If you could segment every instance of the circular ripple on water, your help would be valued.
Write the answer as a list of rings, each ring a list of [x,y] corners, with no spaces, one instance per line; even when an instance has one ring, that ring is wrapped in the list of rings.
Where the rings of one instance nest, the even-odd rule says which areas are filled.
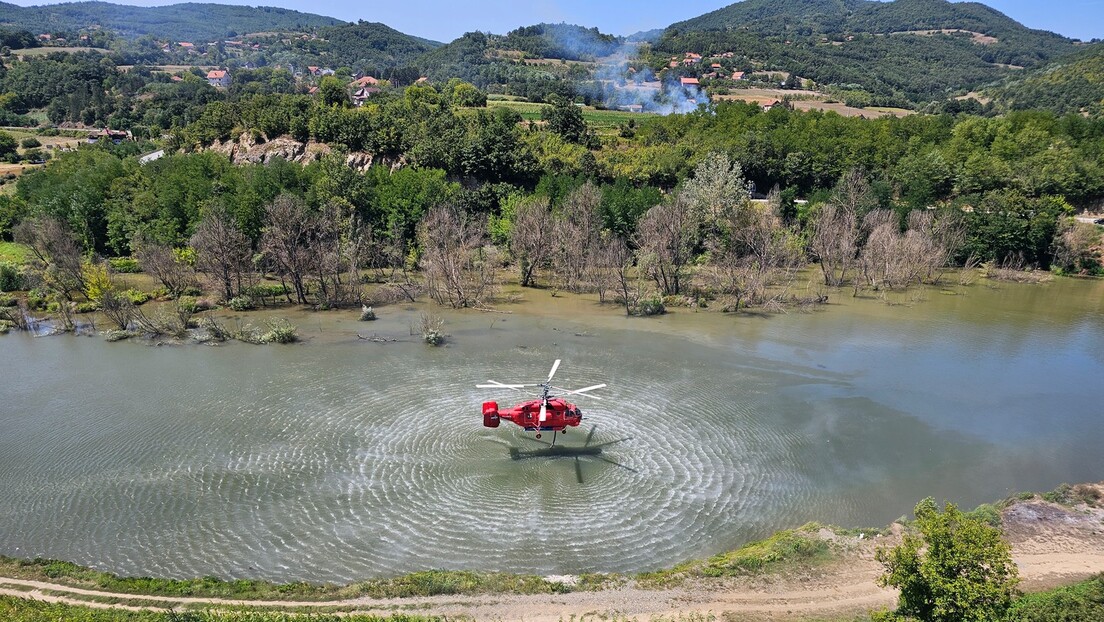
[[[116,413],[102,414],[100,439],[73,457],[75,468],[95,464],[99,470],[46,485],[46,491],[19,496],[37,508],[17,510],[35,515],[73,516],[72,524],[49,524],[30,541],[87,531],[64,551],[43,551],[129,573],[181,576],[254,576],[277,580],[345,581],[429,568],[467,568],[525,572],[638,571],[708,554],[777,526],[779,514],[817,494],[802,475],[806,438],[773,420],[760,372],[750,367],[711,365],[667,356],[660,341],[649,358],[639,353],[627,372],[616,344],[603,350],[562,340],[557,347],[488,353],[453,350],[404,350],[398,355],[420,357],[420,364],[361,358],[364,349],[296,349],[282,359],[245,366],[237,394],[202,395],[189,388],[168,395],[166,406],[185,415],[146,427],[136,443],[132,419]],[[556,442],[580,447],[593,429],[591,444],[603,446],[602,457],[580,456],[581,485],[573,458],[510,459],[510,449],[530,450],[542,447],[511,423],[496,429],[481,428],[478,404],[496,398],[504,408],[532,396],[524,393],[493,394],[468,387],[502,373],[504,364],[483,359],[510,360],[506,382],[538,376],[557,355],[566,360],[557,378],[569,386],[606,381],[601,401],[578,398],[586,419]],[[321,356],[346,358],[318,374]]]

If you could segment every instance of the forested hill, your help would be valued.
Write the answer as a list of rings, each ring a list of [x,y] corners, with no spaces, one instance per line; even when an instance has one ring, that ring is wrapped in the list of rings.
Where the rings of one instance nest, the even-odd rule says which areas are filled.
[[[1016,68],[1034,68],[1075,51],[1074,42],[1055,33],[1031,29],[980,3],[954,3],[943,0],[896,0],[888,3],[871,0],[746,0],[668,27],[655,48],[662,53],[675,54],[687,50],[706,54],[733,51],[746,55],[750,62],[793,72],[824,84],[856,85],[880,98],[906,99],[916,102],[928,101],[1004,78]]]
[[[245,33],[275,31],[311,31],[323,27],[344,24],[340,19],[275,7],[256,7],[203,3],[186,3],[155,7],[141,7],[118,5],[105,2],[82,2],[26,7],[0,2],[0,25],[26,29],[36,32],[73,32],[98,26],[130,39],[146,35],[181,41],[210,41]]]
[[[319,51],[325,53],[325,57],[319,57],[318,62],[360,68],[368,66],[387,67],[410,65],[419,57],[432,50],[441,46],[441,43],[405,34],[381,23],[359,21],[361,22],[323,28],[318,31],[319,37],[327,43],[318,43]]]
[[[1046,66],[1012,78],[1001,85],[988,90],[984,93],[991,97],[998,109],[1005,110],[1047,109],[1059,113],[1084,113],[1095,117],[1104,116],[1104,43],[1095,43],[1070,56],[1064,57]]]

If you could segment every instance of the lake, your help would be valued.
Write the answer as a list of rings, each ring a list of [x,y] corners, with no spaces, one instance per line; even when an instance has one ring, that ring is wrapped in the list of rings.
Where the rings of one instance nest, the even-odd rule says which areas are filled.
[[[811,313],[735,315],[679,309],[660,318],[629,318],[587,299],[526,290],[524,303],[502,306],[513,313],[452,312],[425,305],[379,307],[376,323],[355,322],[355,312],[289,312],[306,342],[288,346],[173,346],[66,335],[35,338],[22,333],[0,337],[0,555],[59,558],[124,574],[344,582],[429,568],[496,570],[545,574],[649,570],[716,553],[811,520],[847,526],[880,526],[908,512],[925,495],[971,507],[1011,493],[1104,478],[1104,283],[1063,279],[1040,285],[979,283],[898,294],[882,300],[832,291],[831,304]],[[483,429],[480,402],[495,399],[505,407],[529,397],[527,393],[475,389],[482,381],[540,382],[556,358],[563,359],[555,383],[570,389],[605,382],[596,399],[577,398],[586,419],[556,444],[604,444],[601,456],[511,459],[511,451],[543,447],[514,425]],[[444,316],[448,347],[430,348],[411,336],[409,327],[424,310]],[[358,333],[399,340],[380,344],[357,338]]]

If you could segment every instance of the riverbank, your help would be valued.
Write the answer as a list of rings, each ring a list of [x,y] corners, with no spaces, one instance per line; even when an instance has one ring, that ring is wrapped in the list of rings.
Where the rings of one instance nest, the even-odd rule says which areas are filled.
[[[356,583],[341,587],[298,583],[281,585],[258,582],[180,581],[121,578],[60,562],[0,560],[0,595],[90,608],[135,611],[236,610],[242,608],[270,611],[388,616],[399,613],[434,618],[552,622],[568,619],[630,619],[861,620],[871,611],[894,606],[895,592],[877,587],[875,580],[883,570],[873,557],[878,548],[895,546],[909,526],[896,522],[881,530],[849,530],[808,525],[706,560],[688,562],[667,570],[637,575],[604,575],[541,577],[486,573],[417,573],[397,578]],[[1041,592],[1104,573],[1104,487],[1103,483],[1060,488],[1044,495],[1022,494],[974,511],[998,521],[1019,568],[1024,592]],[[732,572],[709,576],[721,563]],[[810,544],[793,547],[794,538]]]

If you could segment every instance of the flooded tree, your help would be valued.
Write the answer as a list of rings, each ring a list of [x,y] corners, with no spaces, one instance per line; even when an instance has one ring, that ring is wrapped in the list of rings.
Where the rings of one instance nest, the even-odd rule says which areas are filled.
[[[557,232],[554,226],[551,209],[547,200],[542,198],[534,198],[521,202],[517,207],[509,239],[509,248],[520,269],[520,286],[525,287],[531,286],[537,269],[549,261],[556,249],[555,236]]]
[[[663,295],[678,295],[682,290],[685,273],[692,257],[698,229],[698,221],[693,214],[692,204],[687,196],[681,193],[671,202],[658,205],[650,209],[639,222],[635,240],[638,251],[637,255],[641,269],[652,278]]]
[[[598,250],[601,236],[602,222],[600,213],[601,191],[593,184],[589,182],[571,192],[564,200],[560,215],[556,222],[554,233],[549,242],[555,245],[556,250],[552,258],[554,271],[559,278],[561,287],[572,292],[582,291],[587,285],[588,272]]]
[[[211,203],[208,207],[204,216],[191,239],[190,243],[196,250],[196,267],[217,283],[225,300],[229,300],[240,294],[252,279],[253,275],[251,262],[252,256],[251,247],[248,239],[233,220],[228,209],[220,203]]]
[[[316,224],[316,218],[310,214],[302,200],[292,195],[284,194],[277,197],[272,203],[265,207],[264,222],[260,244],[261,250],[272,263],[282,282],[290,281],[297,303],[307,304],[307,290],[304,280],[311,259],[310,246]]]
[[[83,251],[74,234],[63,222],[54,218],[44,216],[25,220],[13,229],[13,236],[16,242],[26,245],[32,254],[32,268],[45,287],[56,292],[67,301],[72,301],[74,293],[83,293],[86,288],[85,274],[83,269],[84,257]]]
[[[331,201],[325,208],[311,218],[311,236],[309,241],[310,267],[319,285],[319,304],[324,307],[342,306],[362,303],[359,270],[366,249],[370,232],[350,206],[339,201]]]
[[[138,239],[135,244],[136,248],[135,253],[140,266],[144,271],[157,279],[174,298],[180,297],[187,289],[196,285],[197,281],[194,266],[190,264],[182,252],[176,250],[169,246],[144,239]]]
[[[493,294],[497,285],[497,267],[498,259],[493,248],[485,248],[486,231],[482,221],[470,217],[455,207],[442,205],[434,208],[426,215],[418,229],[419,241],[422,247],[421,263],[428,293],[438,304],[451,306],[455,308],[477,306],[489,299]]]

